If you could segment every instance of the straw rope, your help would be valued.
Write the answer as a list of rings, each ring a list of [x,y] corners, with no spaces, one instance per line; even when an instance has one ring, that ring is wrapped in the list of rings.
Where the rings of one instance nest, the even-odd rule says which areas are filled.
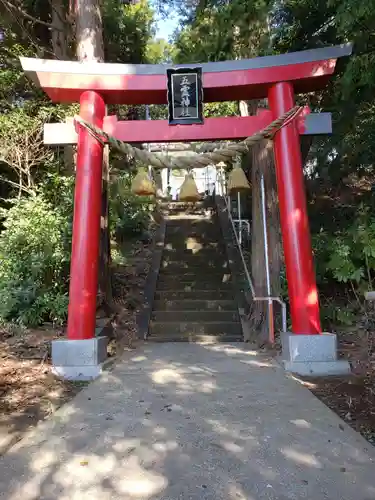
[[[191,169],[204,167],[228,161],[246,152],[255,144],[265,139],[272,139],[277,131],[288,124],[300,114],[304,107],[295,106],[287,112],[282,115],[262,130],[240,142],[223,147],[207,153],[202,153],[194,157],[186,155],[172,158],[164,154],[160,154],[137,148],[125,142],[119,140],[108,134],[99,128],[84,120],[80,116],[75,116],[75,120],[79,125],[84,127],[98,140],[103,144],[106,142],[112,147],[118,151],[133,158],[145,165],[151,165],[156,168],[169,168],[182,169],[187,168]]]

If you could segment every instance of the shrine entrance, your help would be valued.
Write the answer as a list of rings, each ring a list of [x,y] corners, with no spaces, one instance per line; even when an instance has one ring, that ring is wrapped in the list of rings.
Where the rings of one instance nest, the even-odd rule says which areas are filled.
[[[57,124],[45,124],[44,141],[46,145],[60,145],[77,144],[77,160],[67,340],[57,342],[53,348],[53,362],[63,376],[89,378],[98,375],[103,357],[102,347],[95,337],[95,322],[98,269],[103,149],[106,142],[115,147],[145,143],[164,143],[225,140],[230,141],[244,140],[268,130],[266,137],[273,139],[282,233],[293,334],[285,334],[283,344],[285,366],[298,372],[298,362],[305,367],[320,362],[317,372],[332,373],[342,370],[336,359],[336,336],[322,333],[304,186],[304,178],[299,136],[331,133],[331,117],[329,113],[311,114],[308,108],[296,108],[296,95],[323,89],[334,74],[338,58],[350,55],[352,47],[348,45],[242,60],[202,64],[174,69],[165,65],[136,65],[75,62],[21,58],[23,70],[54,102],[65,103],[80,102],[79,119]],[[204,102],[244,100],[267,98],[269,108],[249,117],[225,117],[204,119],[201,92]],[[118,121],[116,116],[106,116],[107,104],[168,104],[170,120]]]

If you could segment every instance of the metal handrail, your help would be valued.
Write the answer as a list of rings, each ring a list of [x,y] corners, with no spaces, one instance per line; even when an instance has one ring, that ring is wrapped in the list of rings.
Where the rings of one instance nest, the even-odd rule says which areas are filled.
[[[243,226],[245,226],[247,233],[247,237],[249,240],[250,236],[250,224],[248,220],[244,219],[233,219],[233,221],[236,226],[237,223],[239,230],[239,241],[241,246],[242,244],[242,230]]]
[[[223,196],[234,235],[235,235],[235,241],[239,251],[247,282],[251,291],[252,298],[255,302],[257,301],[262,302],[260,301],[268,302],[269,306],[269,324],[270,330],[269,335],[272,342],[274,341],[274,329],[273,312],[272,303],[274,302],[278,303],[281,307],[282,319],[282,326],[283,332],[287,332],[287,318],[286,305],[284,301],[279,297],[269,296],[256,296],[254,287],[248,268],[246,261],[244,257],[241,245],[238,238],[234,222],[232,217],[231,212],[230,206],[228,201],[228,197],[224,194]],[[264,195],[264,184],[262,184],[262,192]],[[265,218],[265,213],[263,210],[263,214]],[[268,247],[266,250],[268,256]],[[268,257],[265,261],[268,262]],[[269,278],[267,280],[269,283]],[[264,229],[265,232],[265,226]]]
[[[225,195],[224,198],[228,214],[229,220],[230,221],[235,238],[236,244],[240,253],[241,259],[243,266],[245,274],[247,280],[253,297],[255,296],[255,291],[250,274],[248,270],[247,266],[242,250],[239,240],[234,222],[231,214],[229,202],[228,204],[228,199]]]

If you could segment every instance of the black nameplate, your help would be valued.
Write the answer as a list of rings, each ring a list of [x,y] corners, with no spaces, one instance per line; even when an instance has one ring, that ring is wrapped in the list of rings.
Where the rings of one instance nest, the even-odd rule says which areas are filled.
[[[168,102],[169,124],[173,125],[180,124],[203,124],[203,107],[202,102],[203,98],[202,83],[202,68],[179,68],[177,69],[167,69],[168,89]]]

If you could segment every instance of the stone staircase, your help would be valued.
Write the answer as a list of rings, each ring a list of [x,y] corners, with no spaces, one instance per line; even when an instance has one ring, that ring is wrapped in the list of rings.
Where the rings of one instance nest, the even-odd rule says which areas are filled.
[[[204,202],[191,205],[176,202],[165,205],[166,230],[164,247],[149,330],[148,340],[164,342],[173,341],[226,341],[241,341],[243,337],[240,319],[234,297],[225,249],[222,240],[220,228],[216,217],[211,208]]]

